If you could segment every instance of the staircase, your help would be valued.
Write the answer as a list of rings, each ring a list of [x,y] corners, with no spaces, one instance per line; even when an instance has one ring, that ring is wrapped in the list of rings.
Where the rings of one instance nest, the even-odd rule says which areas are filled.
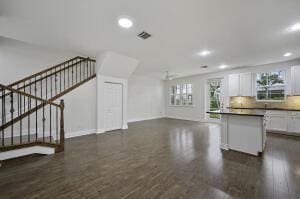
[[[96,77],[95,70],[95,60],[78,56],[69,60],[20,80],[9,85],[4,85],[0,84],[0,102],[1,106],[0,111],[1,115],[0,124],[0,153],[18,149],[36,146],[49,147],[54,148],[56,153],[64,150],[64,101],[59,99],[64,95],[75,89],[81,85]]]

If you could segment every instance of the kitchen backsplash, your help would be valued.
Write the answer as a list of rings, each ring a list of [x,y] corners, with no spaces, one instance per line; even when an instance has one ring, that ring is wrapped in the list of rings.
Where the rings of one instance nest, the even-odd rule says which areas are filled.
[[[230,97],[230,107],[237,108],[265,108],[265,104],[267,104],[267,107],[270,108],[281,108],[296,109],[300,109],[300,96],[287,96],[287,97],[286,101],[280,102],[257,102],[255,97]]]

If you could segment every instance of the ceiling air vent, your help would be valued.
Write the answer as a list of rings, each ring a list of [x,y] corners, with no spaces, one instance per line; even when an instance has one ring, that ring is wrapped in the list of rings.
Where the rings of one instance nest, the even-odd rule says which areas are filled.
[[[151,34],[148,33],[144,31],[139,34],[138,35],[139,37],[143,39],[147,39],[147,38],[151,37]]]

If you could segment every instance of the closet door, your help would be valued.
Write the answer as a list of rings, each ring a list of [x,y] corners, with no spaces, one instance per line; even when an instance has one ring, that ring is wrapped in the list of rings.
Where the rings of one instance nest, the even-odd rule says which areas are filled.
[[[122,105],[123,93],[123,89],[122,84],[114,83],[105,83],[104,98],[104,123],[105,131],[110,131],[120,129],[122,128],[122,109],[123,109]]]

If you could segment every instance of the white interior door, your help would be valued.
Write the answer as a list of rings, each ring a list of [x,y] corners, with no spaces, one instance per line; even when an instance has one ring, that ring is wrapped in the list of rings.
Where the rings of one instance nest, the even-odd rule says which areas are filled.
[[[114,83],[105,83],[104,96],[104,123],[105,131],[110,131],[120,129],[122,128],[122,108],[123,88],[122,84]]]

